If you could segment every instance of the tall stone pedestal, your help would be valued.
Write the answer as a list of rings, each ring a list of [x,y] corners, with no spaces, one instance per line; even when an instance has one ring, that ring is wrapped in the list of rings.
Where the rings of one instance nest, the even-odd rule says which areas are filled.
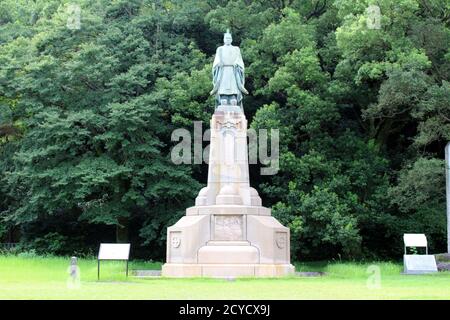
[[[186,215],[167,230],[167,263],[163,265],[162,275],[173,277],[192,277],[196,276],[215,277],[246,276],[269,277],[287,276],[294,273],[294,267],[290,263],[290,236],[289,229],[280,224],[271,214],[271,210],[262,206],[260,197],[255,189],[250,187],[249,181],[247,139],[247,122],[244,114],[239,106],[218,106],[211,120],[211,136],[208,179],[208,185],[200,191],[194,206],[187,209]]]

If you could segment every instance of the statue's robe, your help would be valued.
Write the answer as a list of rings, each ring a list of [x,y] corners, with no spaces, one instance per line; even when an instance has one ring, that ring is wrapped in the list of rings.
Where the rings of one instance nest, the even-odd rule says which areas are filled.
[[[228,45],[223,46],[219,47],[218,46],[213,64],[213,83],[214,87],[212,93],[219,96],[224,95],[236,95],[238,102],[242,100],[242,92],[246,93],[244,86],[244,65],[239,47]]]

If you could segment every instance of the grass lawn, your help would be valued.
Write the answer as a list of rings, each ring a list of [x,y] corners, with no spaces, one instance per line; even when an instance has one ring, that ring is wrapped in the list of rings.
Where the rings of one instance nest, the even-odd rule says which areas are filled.
[[[279,279],[267,279],[243,278],[232,281],[221,279],[194,278],[190,279],[149,278],[145,279],[126,278],[124,274],[125,263],[117,262],[102,262],[102,280],[97,282],[97,260],[80,259],[81,284],[79,289],[69,289],[67,285],[69,258],[44,258],[36,257],[30,258],[11,256],[0,256],[0,299],[450,299],[450,272],[431,275],[411,276],[401,275],[402,265],[382,262],[374,264],[380,267],[381,275],[381,288],[373,288],[366,286],[370,275],[367,271],[369,264],[347,263],[324,263],[296,264],[297,271],[325,271],[327,275],[320,277],[295,277]],[[131,262],[130,269],[160,269],[161,263]]]

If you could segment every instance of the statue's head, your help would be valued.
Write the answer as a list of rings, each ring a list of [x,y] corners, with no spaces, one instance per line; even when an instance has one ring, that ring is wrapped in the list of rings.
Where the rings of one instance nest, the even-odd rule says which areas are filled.
[[[230,32],[229,33],[229,29],[227,29],[226,33],[224,35],[224,44],[226,45],[230,45],[232,42],[232,36]]]

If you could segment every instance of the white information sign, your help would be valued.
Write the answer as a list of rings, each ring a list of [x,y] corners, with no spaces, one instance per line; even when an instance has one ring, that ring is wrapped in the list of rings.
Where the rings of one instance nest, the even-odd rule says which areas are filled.
[[[109,243],[101,243],[98,256],[98,260],[128,260],[129,258],[130,248],[130,244],[129,243],[125,244]]]
[[[405,247],[427,247],[427,240],[425,234],[404,234],[403,239],[404,237],[404,241]]]

